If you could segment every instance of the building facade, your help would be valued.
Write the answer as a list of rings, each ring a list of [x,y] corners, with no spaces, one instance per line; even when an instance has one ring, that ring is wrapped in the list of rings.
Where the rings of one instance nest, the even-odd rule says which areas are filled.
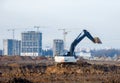
[[[20,40],[6,39],[4,40],[3,41],[3,54],[6,55],[20,55],[21,51],[21,41]]]
[[[0,56],[3,55],[3,50],[0,50]]]
[[[21,41],[21,52],[22,50],[21,55],[24,56],[37,56],[42,55],[42,33],[41,32],[31,31],[27,31],[29,32],[25,32],[21,33],[22,40]]]
[[[59,39],[55,39],[54,41],[53,39],[53,56],[58,55],[63,55],[64,51],[64,44],[63,40]]]

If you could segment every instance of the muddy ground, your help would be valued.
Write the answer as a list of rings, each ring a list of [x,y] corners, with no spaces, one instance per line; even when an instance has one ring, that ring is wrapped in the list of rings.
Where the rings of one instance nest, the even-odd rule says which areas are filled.
[[[0,70],[2,74],[0,76],[0,83],[120,83],[120,68],[119,63],[112,64],[107,62],[102,64],[95,64],[95,61],[92,61],[80,60],[76,63],[72,64],[67,64],[59,65],[61,64],[56,65],[53,61],[52,59],[48,58],[41,57],[34,59],[36,58],[33,58],[27,57],[27,60],[26,57],[18,57],[18,56],[16,57],[12,57],[12,58],[7,57],[7,59],[4,57],[0,57]],[[100,63],[102,63],[101,61]]]

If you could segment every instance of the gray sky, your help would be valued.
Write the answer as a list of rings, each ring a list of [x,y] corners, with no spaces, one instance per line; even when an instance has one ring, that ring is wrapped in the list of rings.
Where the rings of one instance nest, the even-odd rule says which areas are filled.
[[[67,47],[69,47],[71,43],[78,35],[82,30],[83,29],[87,29],[94,36],[99,36],[101,39],[103,43],[102,45],[95,45],[90,41],[87,39],[83,40],[78,46],[79,47],[101,48],[108,47],[116,48],[120,48],[119,46],[120,38],[120,0],[0,0],[0,46],[1,50],[3,46],[3,39],[12,38],[12,32],[6,30],[9,29],[16,28],[15,33],[15,37],[16,39],[20,39],[20,34],[22,31],[35,30],[32,26],[38,25],[36,26],[41,26],[40,31],[42,31],[43,35],[43,47],[47,46],[52,46],[53,40],[54,39],[61,39],[63,38],[62,31],[58,31],[59,28],[66,28],[67,31],[70,31],[67,36]]]

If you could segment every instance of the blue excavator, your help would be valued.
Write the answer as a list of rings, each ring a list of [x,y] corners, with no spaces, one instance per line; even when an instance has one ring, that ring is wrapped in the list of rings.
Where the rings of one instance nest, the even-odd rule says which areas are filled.
[[[77,44],[81,42],[80,41],[84,39],[86,37],[92,41],[92,42],[96,44],[97,43],[98,44],[102,44],[101,40],[97,37],[92,38],[94,37],[86,30],[83,30],[78,36],[72,43],[70,47],[69,53],[68,51],[66,55],[55,55],[55,57],[54,58],[56,63],[73,63],[77,62],[77,56],[76,56],[74,51],[76,46],[79,45]]]

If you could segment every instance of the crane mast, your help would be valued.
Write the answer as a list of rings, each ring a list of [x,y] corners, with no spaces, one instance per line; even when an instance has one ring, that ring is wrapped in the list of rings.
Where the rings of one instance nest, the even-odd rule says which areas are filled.
[[[68,32],[68,30],[67,32],[65,28],[61,29],[57,29],[59,30],[63,30],[63,35],[64,45],[64,49],[66,49],[66,36]]]

